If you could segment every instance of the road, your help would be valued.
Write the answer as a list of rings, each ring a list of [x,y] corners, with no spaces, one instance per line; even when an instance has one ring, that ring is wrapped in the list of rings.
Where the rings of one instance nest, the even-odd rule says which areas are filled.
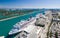
[[[60,38],[60,21],[58,20],[53,20],[49,30],[49,38]]]

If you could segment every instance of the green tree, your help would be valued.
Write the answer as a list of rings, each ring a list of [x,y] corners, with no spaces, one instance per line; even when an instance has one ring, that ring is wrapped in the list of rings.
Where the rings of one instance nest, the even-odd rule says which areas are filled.
[[[58,34],[59,33],[55,32],[55,38],[58,38]]]

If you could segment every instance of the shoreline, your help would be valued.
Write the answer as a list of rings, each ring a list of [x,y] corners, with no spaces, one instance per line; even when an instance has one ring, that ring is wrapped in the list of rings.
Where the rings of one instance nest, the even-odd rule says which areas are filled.
[[[26,15],[28,14],[23,14],[25,15],[14,16],[9,18],[1,19],[0,21],[4,21],[15,18]],[[30,14],[35,13],[33,12],[31,13],[27,13]]]

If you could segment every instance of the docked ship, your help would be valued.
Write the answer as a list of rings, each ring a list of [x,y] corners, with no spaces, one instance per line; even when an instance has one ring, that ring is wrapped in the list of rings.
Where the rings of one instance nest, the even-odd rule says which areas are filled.
[[[13,26],[12,30],[9,32],[9,35],[11,35],[19,32],[28,24],[36,20],[34,19],[36,18],[32,17],[27,20],[22,20],[14,25]]]
[[[40,17],[40,14],[38,14],[34,17],[32,17],[32,16],[26,20],[22,20],[14,25],[13,26],[13,27],[9,33],[9,35],[10,35],[20,32],[22,28],[24,28],[25,25],[31,23],[33,24],[37,21],[35,20]],[[34,23],[32,23],[32,22],[33,22]]]

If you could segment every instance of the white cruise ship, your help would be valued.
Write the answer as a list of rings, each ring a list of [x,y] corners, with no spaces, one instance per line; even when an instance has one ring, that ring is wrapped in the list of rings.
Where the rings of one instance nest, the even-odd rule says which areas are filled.
[[[10,35],[20,32],[22,28],[23,28],[27,25],[26,24],[30,23],[36,19],[33,17],[31,18],[30,18],[27,20],[22,20],[22,21],[15,24],[15,26],[14,24],[12,29],[9,33],[9,35]]]

